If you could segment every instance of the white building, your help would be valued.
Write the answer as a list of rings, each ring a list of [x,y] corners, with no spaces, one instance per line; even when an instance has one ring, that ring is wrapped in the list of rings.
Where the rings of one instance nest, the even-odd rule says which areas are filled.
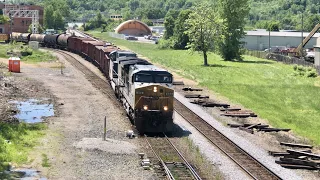
[[[252,50],[261,50],[268,49],[269,47],[269,31],[246,31],[247,34],[245,36],[243,40],[245,43],[244,47],[247,49]],[[270,46],[279,46],[294,47],[298,47],[302,40],[301,36],[301,32],[270,32]],[[316,45],[316,41],[319,36],[320,38],[320,33],[316,33],[305,46],[304,48],[312,48]],[[303,34],[303,38],[304,38],[309,35],[309,32],[304,32]]]

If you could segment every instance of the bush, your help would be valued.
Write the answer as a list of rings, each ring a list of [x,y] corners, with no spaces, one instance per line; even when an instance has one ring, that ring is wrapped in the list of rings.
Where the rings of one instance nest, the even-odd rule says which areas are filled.
[[[159,39],[158,44],[157,48],[158,47],[160,49],[167,49],[171,48],[171,43],[170,39],[168,40],[163,39]]]
[[[318,75],[316,71],[317,70],[312,69],[312,70],[307,72],[306,75],[308,77],[314,78],[318,76]]]
[[[302,71],[305,72],[306,70],[307,69],[303,66],[298,66],[297,69],[298,71]]]
[[[24,56],[28,56],[33,54],[33,50],[28,47],[26,47],[21,50],[21,55]]]
[[[294,65],[293,68],[296,72],[296,69],[297,71],[298,65]]]

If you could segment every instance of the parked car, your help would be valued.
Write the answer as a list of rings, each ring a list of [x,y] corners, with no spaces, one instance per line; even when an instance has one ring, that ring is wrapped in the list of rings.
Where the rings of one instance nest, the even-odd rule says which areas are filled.
[[[146,39],[150,39],[151,37],[151,35],[145,35],[144,38]]]
[[[125,36],[125,39],[128,40],[138,40],[136,37],[132,36]]]

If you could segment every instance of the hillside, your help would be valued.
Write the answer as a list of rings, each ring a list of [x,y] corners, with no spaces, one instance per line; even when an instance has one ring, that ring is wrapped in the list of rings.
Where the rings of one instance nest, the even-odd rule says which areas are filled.
[[[166,14],[169,10],[180,10],[189,8],[199,1],[193,0],[120,0],[116,1],[110,0],[55,0],[55,3],[60,4],[66,4],[70,10],[68,14],[64,16],[65,21],[86,21],[96,16],[97,11],[102,13],[105,17],[109,17],[109,15],[119,14],[123,15],[124,19],[140,18],[149,19],[153,19],[164,18]],[[303,12],[304,18],[304,29],[310,31],[314,26],[316,24],[320,22],[320,0],[248,0],[250,8],[251,8],[247,23],[249,27],[256,28],[265,28],[266,22],[271,21],[278,23],[281,29],[294,29],[301,30],[301,12]],[[23,3],[50,4],[53,2],[52,1],[46,0],[13,0],[14,2],[18,3],[25,2]]]

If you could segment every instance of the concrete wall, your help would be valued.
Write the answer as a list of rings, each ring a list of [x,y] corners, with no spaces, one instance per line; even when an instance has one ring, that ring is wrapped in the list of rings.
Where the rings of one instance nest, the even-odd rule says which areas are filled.
[[[317,45],[314,47],[315,51],[315,59],[314,63],[316,66],[320,66],[320,37],[318,38],[317,39]]]
[[[245,43],[245,48],[252,50],[261,50],[268,49],[269,47],[269,37],[267,36],[259,36],[253,35],[255,36],[248,35],[247,34],[243,40]],[[278,36],[277,36],[270,36],[270,42],[271,46],[279,46],[294,47],[298,47],[301,42],[301,37]],[[316,37],[312,37],[314,38],[311,38],[304,48],[313,48],[313,47],[316,43]]]

